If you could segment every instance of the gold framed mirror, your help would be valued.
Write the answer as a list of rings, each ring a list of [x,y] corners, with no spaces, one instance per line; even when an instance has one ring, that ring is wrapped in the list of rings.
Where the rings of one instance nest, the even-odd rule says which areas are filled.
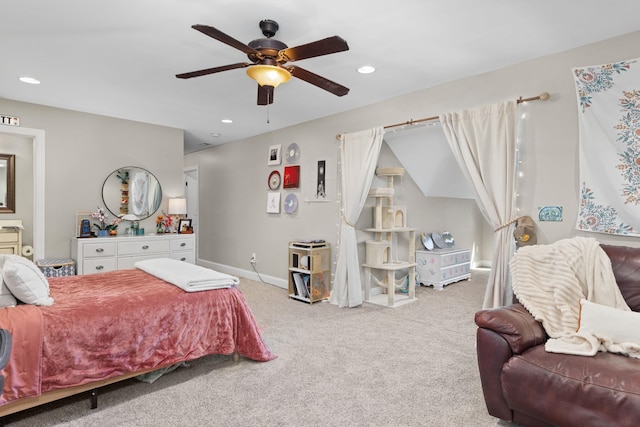
[[[103,201],[105,206],[110,213],[115,216],[121,216],[129,214],[133,214],[140,220],[146,219],[155,213],[159,209],[162,199],[162,190],[159,182],[153,174],[145,169],[138,167],[126,166],[113,171],[104,182],[102,191]]]
[[[5,154],[0,154],[0,213],[15,213],[15,155]]]

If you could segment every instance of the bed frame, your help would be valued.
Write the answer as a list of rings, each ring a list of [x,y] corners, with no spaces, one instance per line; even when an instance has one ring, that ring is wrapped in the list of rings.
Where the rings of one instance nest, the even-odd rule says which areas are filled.
[[[90,409],[96,409],[98,405],[98,389],[105,386],[136,377],[136,376],[155,371],[162,368],[151,369],[134,372],[110,378],[93,382],[78,386],[54,390],[43,393],[39,396],[23,398],[6,404],[0,407],[0,427],[4,427],[5,423],[5,417],[12,414],[69,397],[84,393],[89,391],[90,405]],[[232,360],[237,363],[240,357],[238,353],[232,353]]]

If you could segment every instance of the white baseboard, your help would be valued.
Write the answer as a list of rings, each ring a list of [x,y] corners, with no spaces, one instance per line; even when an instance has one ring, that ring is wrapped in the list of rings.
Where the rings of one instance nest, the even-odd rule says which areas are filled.
[[[205,260],[198,259],[197,264],[220,272],[257,281],[263,281],[267,283],[284,289],[288,289],[288,280],[267,275],[260,273],[259,277],[255,271],[242,269],[221,264]]]
[[[492,262],[489,260],[476,260],[472,268],[491,268],[492,266]]]

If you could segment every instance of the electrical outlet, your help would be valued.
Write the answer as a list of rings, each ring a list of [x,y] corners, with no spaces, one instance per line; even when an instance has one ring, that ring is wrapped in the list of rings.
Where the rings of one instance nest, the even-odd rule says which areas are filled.
[[[253,252],[250,260],[251,263],[255,264],[256,262],[256,254],[254,253]]]

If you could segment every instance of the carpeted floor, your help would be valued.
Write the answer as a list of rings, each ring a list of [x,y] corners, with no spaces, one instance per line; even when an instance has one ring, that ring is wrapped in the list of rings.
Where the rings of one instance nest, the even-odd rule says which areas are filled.
[[[455,283],[440,291],[425,287],[418,287],[416,302],[396,308],[386,308],[368,304],[352,309],[341,309],[328,303],[309,304],[289,299],[285,290],[263,283],[242,279],[240,285],[263,332],[264,339],[278,358],[265,364],[241,358],[236,364],[227,356],[211,356],[195,361],[164,376],[152,384],[131,380],[107,387],[99,392],[99,408],[90,411],[88,396],[73,397],[9,416],[5,419],[9,426],[367,426],[511,426],[488,415],[483,400],[476,363],[474,314],[481,306],[488,271],[473,270],[472,280]]]

